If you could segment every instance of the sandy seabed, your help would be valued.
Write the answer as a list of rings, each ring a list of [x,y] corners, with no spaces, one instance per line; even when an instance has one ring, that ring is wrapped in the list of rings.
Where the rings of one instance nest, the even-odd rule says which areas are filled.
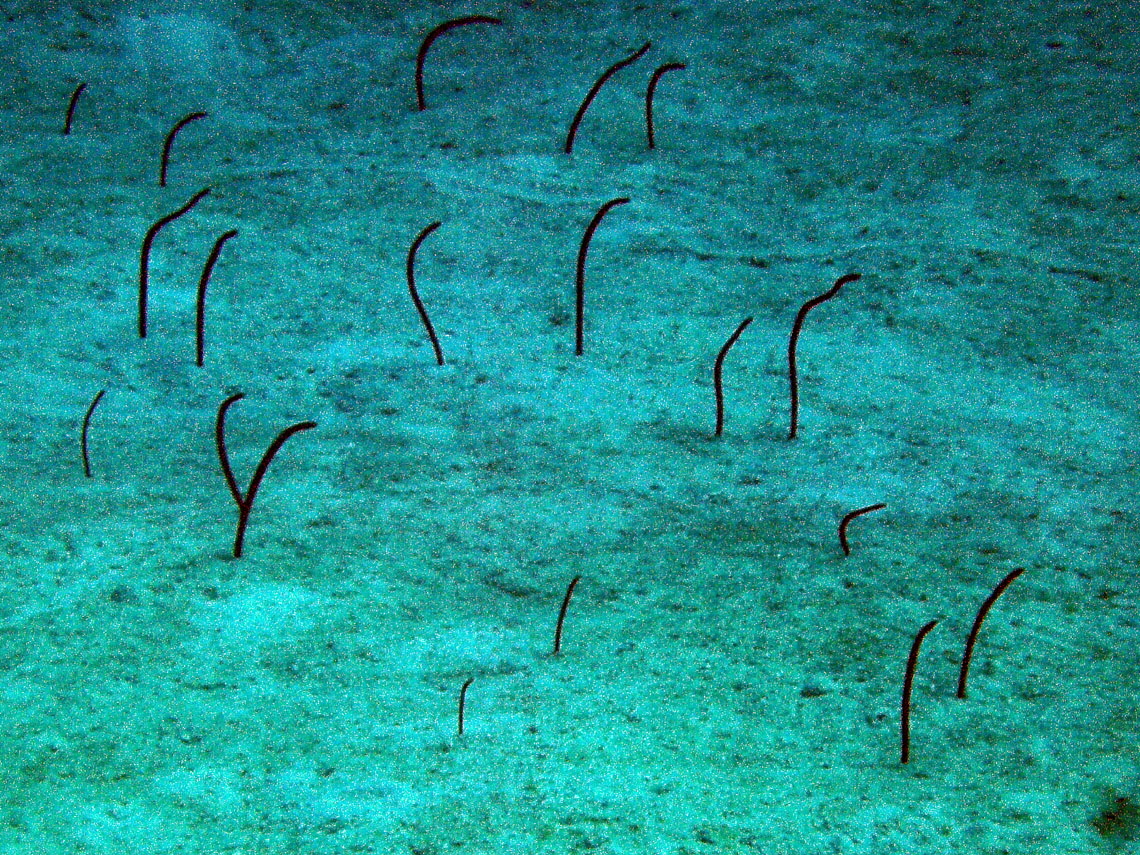
[[[0,372],[0,849],[5,853],[795,853],[1130,853],[1140,839],[1137,427],[1140,29],[1135,6],[1073,3],[532,3],[4,3],[0,111],[0,265],[4,286]],[[217,407],[238,391],[225,430],[236,479],[243,490],[268,444],[291,423],[318,423],[284,444],[257,494],[241,559],[231,556],[237,512],[214,449]],[[799,342],[800,434],[789,443],[787,340],[799,306],[851,271],[863,276],[809,314]],[[136,334],[140,244],[150,225],[208,186],[211,194],[157,235],[151,255],[147,339]],[[1024,567],[981,629],[966,701],[953,697],[964,643],[978,606],[1007,572]],[[935,618],[915,675],[911,762],[899,764],[899,705],[906,657],[917,629]],[[575,265],[582,233],[603,202],[621,197],[595,233],[586,268],[585,355],[575,357]],[[439,219],[414,268],[447,363],[440,368],[406,289],[405,257],[417,233]],[[503,19],[443,34],[426,59],[426,111],[416,111],[413,71],[420,40],[440,22],[475,13]],[[232,228],[207,291],[205,367],[193,364],[198,277],[217,236]],[[599,74],[649,40],[650,52],[612,77],[586,114],[569,157],[562,148],[575,108]],[[744,317],[755,318],[724,361],[725,429],[714,439],[713,359]],[[679,60],[656,89],[657,150],[647,150],[642,105],[652,69]],[[852,522],[850,557],[840,551],[835,526],[846,511],[881,501],[888,508]],[[163,139],[177,119],[205,110],[174,139],[167,187],[157,186]],[[577,575],[560,655],[550,655],[559,604]],[[89,429],[90,479],[79,457],[82,416],[102,389]],[[455,734],[458,689],[470,677],[464,736]],[[70,93],[83,81],[70,136],[60,134]]]

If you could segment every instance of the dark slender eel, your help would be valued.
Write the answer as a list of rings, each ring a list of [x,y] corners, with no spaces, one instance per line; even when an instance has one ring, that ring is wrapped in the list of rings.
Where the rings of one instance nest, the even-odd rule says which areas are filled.
[[[160,178],[160,186],[165,188],[166,184],[169,157],[175,136],[180,130],[188,124],[208,116],[207,112],[194,112],[182,118],[172,127],[165,140],[161,159]]]
[[[86,478],[91,478],[92,474],[89,461],[88,446],[88,435],[90,422],[95,409],[105,394],[105,390],[100,390],[94,397],[86,411],[82,426],[81,435],[81,444],[82,458],[85,475]]]
[[[223,401],[219,408],[216,419],[215,430],[216,447],[225,479],[239,510],[239,519],[235,538],[233,554],[236,559],[241,557],[245,531],[256,494],[272,460],[287,440],[296,433],[317,427],[316,422],[308,421],[295,424],[281,431],[263,455],[243,496],[232,471],[225,442],[225,422],[226,414],[231,405],[244,397],[241,393],[235,393]]]
[[[66,115],[65,122],[62,133],[65,136],[70,134],[72,125],[73,118],[79,97],[86,88],[87,84],[85,82],[81,82],[72,93],[67,110]]]
[[[234,558],[241,557],[244,535],[255,497],[271,461],[286,441],[294,434],[317,427],[316,422],[306,421],[291,426],[281,431],[264,454],[247,488],[243,503],[239,510],[239,522],[235,539],[234,550]]]
[[[456,27],[474,24],[485,24],[502,25],[503,21],[495,17],[480,15],[473,15],[452,20],[442,23],[429,32],[422,43],[417,56],[415,74],[415,82],[418,110],[423,112],[426,108],[423,83],[423,71],[425,59],[428,51],[433,42],[442,34]]]
[[[575,353],[579,356],[583,354],[584,340],[584,284],[585,266],[589,244],[595,231],[603,218],[613,207],[630,203],[629,197],[621,197],[606,202],[595,214],[585,232],[581,242],[577,262],[576,287],[576,342]]]
[[[475,678],[467,678],[462,687],[459,698],[458,709],[458,736],[462,736],[464,732],[464,721],[465,697],[469,686],[473,683]]]
[[[714,367],[714,386],[716,401],[716,426],[714,436],[719,438],[722,434],[724,421],[723,403],[722,372],[723,363],[728,352],[754,318],[748,316],[738,327],[722,347],[716,359]]]
[[[234,237],[238,234],[237,230],[229,230],[218,238],[207,260],[200,278],[197,294],[196,307],[196,363],[199,368],[204,366],[204,324],[206,291],[211,274],[225,242]]]
[[[656,87],[661,77],[666,73],[686,69],[686,65],[678,62],[664,64],[654,71],[647,88],[645,104],[648,144],[649,149],[655,149],[655,142],[652,105]]]
[[[565,143],[564,150],[566,154],[571,154],[574,140],[583,116],[600,89],[611,76],[621,69],[631,64],[643,56],[651,48],[651,42],[647,41],[642,47],[622,60],[616,63],[606,70],[595,82],[582,102],[571,124]]]
[[[820,304],[834,297],[844,285],[862,278],[860,273],[852,273],[839,278],[828,291],[804,303],[797,314],[789,342],[788,353],[791,408],[790,428],[788,440],[794,439],[796,435],[798,422],[798,384],[796,366],[796,346],[804,320],[808,312]]]
[[[235,393],[226,398],[219,407],[215,425],[215,437],[217,451],[225,480],[236,503],[240,506],[243,502],[243,498],[230,464],[225,441],[225,418],[230,406],[244,398],[244,393]]]
[[[564,621],[567,613],[571,598],[576,586],[580,580],[582,576],[575,576],[569,584],[564,598],[561,607],[557,623],[554,644],[553,655],[559,654],[561,646],[561,641]]]
[[[417,250],[422,242],[441,225],[441,221],[435,221],[423,229],[412,244],[407,257],[406,268],[406,273],[409,290],[414,303],[427,332],[435,353],[438,365],[444,366],[444,359],[438,338],[429,318],[425,307],[419,296],[415,285],[414,274],[414,264]]]
[[[151,247],[158,232],[166,225],[182,216],[192,209],[201,199],[210,193],[210,188],[205,188],[197,193],[179,209],[163,217],[150,227],[144,238],[140,256],[138,312],[138,321],[139,337],[145,339],[147,334],[148,267]]]
[[[989,611],[996,601],[1016,578],[1024,572],[1024,568],[1018,568],[1009,573],[996,587],[983,603],[979,609],[967,640],[960,670],[957,691],[957,698],[966,699],[966,685],[972,656],[978,633]]]
[[[859,516],[886,508],[886,504],[882,503],[878,503],[851,511],[843,517],[840,523],[838,531],[840,543],[842,549],[845,556],[849,556],[850,550],[846,532],[850,522]]]
[[[937,625],[938,621],[934,619],[920,629],[913,642],[907,662],[902,696],[900,725],[901,733],[901,764],[908,764],[909,756],[910,728],[909,726],[911,695],[914,675],[920,648],[925,636]]]

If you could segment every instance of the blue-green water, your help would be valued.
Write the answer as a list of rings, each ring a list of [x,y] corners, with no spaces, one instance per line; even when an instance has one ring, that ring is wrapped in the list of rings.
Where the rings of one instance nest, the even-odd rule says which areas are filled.
[[[1136,8],[1068,3],[531,3],[4,3],[0,107],[0,270],[3,274],[0,392],[0,851],[7,853],[961,853],[1130,853],[1140,839],[1136,473],[1140,171]],[[290,424],[317,423],[285,441],[256,492],[241,559],[232,557],[238,510],[215,448],[218,407],[239,391],[224,424],[237,493],[244,494],[267,447]],[[967,700],[954,697],[965,639],[981,601],[1013,569],[1026,568],[989,612],[974,653]],[[799,307],[854,272],[862,276],[807,314],[797,346],[799,425],[790,432],[788,341]],[[899,763],[902,673],[916,631],[934,619],[914,672],[909,763]],[[211,193],[155,234],[148,260],[147,338],[138,337],[140,251],[149,228],[208,187]],[[441,22],[478,13],[502,19],[447,30],[425,57],[425,111],[416,110],[415,62],[422,39]],[[583,280],[583,355],[576,356],[576,267],[583,235],[601,205],[618,197],[591,240]],[[199,278],[216,239],[231,228],[205,292],[203,368],[194,364]],[[595,79],[649,41],[649,51],[608,78],[564,154],[571,119]],[[405,278],[412,241],[437,220],[415,255],[415,281],[445,362],[439,366]],[[754,318],[723,361],[724,431],[715,439],[714,359],[745,317]],[[675,62],[655,90],[656,149],[647,146],[643,101],[654,69]],[[852,521],[846,558],[836,529],[845,512],[878,502],[888,507]],[[171,141],[167,187],[158,186],[164,138],[181,117],[200,111]],[[559,655],[551,655],[558,610],[574,576]],[[80,456],[83,414],[101,389],[88,429],[89,479]],[[458,691],[469,678],[463,736],[457,736]],[[81,82],[70,134],[61,134],[70,97]]]

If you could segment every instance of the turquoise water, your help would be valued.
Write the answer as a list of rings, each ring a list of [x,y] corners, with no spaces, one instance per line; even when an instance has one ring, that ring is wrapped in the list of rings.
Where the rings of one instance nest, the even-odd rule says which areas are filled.
[[[1136,472],[1140,170],[1136,9],[1126,4],[810,3],[532,3],[4,3],[2,91],[0,525],[6,559],[0,579],[0,852],[78,853],[1129,853],[1140,839]],[[862,276],[807,312],[797,342],[798,426],[790,442],[789,340],[799,308],[851,272]],[[981,626],[964,701],[954,697],[965,643],[979,606],[1007,573],[1023,567]],[[908,763],[900,763],[900,698],[914,634],[935,619],[914,669]],[[241,558],[233,557],[240,505],[273,439],[311,421],[279,446],[250,505]],[[416,109],[416,52],[436,25],[467,15],[497,16],[444,31],[424,58],[425,111]],[[138,337],[141,253],[149,229],[209,187],[192,208],[154,232],[147,260],[147,337]],[[584,233],[605,203],[622,198],[596,224],[582,273],[582,355],[576,355],[578,261]],[[715,438],[714,361],[731,334],[752,317],[722,363],[724,433]],[[194,364],[199,281],[215,243],[226,231],[203,299],[203,367]],[[650,49],[610,75],[563,151],[573,117],[594,81],[649,41]],[[439,342],[440,363],[407,286],[409,248],[437,220],[414,254],[415,287]],[[654,91],[655,149],[648,148],[644,106],[653,71],[672,62]],[[219,407],[237,393],[224,418],[232,491],[216,448]],[[837,527],[849,510],[886,505],[851,522],[845,557]],[[551,654],[561,605],[574,577],[558,655]],[[159,185],[164,139],[196,111],[170,142],[166,185]]]

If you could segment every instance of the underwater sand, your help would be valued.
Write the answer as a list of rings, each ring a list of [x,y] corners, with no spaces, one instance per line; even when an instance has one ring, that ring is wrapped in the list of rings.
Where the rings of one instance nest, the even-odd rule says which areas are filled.
[[[0,850],[4,853],[796,853],[1129,853],[1140,843],[1137,431],[1140,18],[1134,4],[901,2],[113,3],[4,2],[0,112],[0,313],[0,536]],[[242,490],[279,430],[312,419],[273,459],[252,510],[242,558],[231,555],[237,515],[214,448],[218,405],[236,391],[225,436]],[[849,271],[863,276],[808,314],[798,346],[800,425],[789,443],[787,340],[798,308]],[[156,237],[150,259],[148,338],[136,335],[140,245],[148,228],[208,185],[212,193]],[[574,356],[575,264],[583,231],[604,201],[625,196],[594,233],[585,276],[585,355]],[[954,697],[963,644],[979,605],[1004,575],[1027,568],[995,605],[978,638],[966,701]],[[420,40],[441,21],[478,12],[505,20],[444,33],[426,57],[426,112],[416,112],[413,71]],[[910,763],[899,763],[899,699],[913,634],[933,619],[914,678]],[[433,220],[443,223],[418,249],[415,278],[446,355],[440,368],[408,293],[404,266],[411,242]],[[207,295],[205,368],[194,366],[194,296],[214,239],[231,228]],[[612,76],[586,114],[569,157],[562,148],[573,113],[596,77],[650,39],[649,54]],[[724,361],[725,434],[714,440],[713,359],[746,315],[755,319]],[[642,101],[653,68],[682,61],[656,88],[657,150],[647,150]],[[157,186],[162,139],[181,116],[207,110],[173,141],[168,187]],[[835,526],[846,511],[883,501],[889,507],[851,523],[851,556],[840,552]],[[93,478],[84,478],[79,440],[85,409],[102,389],[88,436]],[[577,575],[559,656],[550,655],[559,605]],[[70,136],[60,134],[70,93],[83,81]],[[456,734],[458,688],[470,677],[463,737]]]

